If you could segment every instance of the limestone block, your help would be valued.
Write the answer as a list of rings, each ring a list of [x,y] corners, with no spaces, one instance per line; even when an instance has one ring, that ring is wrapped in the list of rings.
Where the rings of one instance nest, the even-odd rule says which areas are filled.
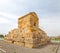
[[[16,38],[15,41],[18,42],[24,42],[24,38]]]
[[[33,48],[34,47],[33,44],[27,43],[25,43],[25,47]]]
[[[31,33],[25,33],[23,36],[26,38],[32,38],[33,36],[33,34]]]
[[[33,43],[34,44],[38,42],[38,40],[36,39],[25,38],[25,43]]]
[[[38,44],[29,43],[25,43],[25,47],[34,48],[35,48],[39,46]]]
[[[15,42],[13,43],[20,46],[24,46],[26,44],[23,42]]]

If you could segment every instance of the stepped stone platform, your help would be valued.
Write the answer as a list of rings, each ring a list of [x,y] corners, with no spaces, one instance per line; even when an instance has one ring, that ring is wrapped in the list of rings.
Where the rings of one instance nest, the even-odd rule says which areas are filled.
[[[30,48],[34,48],[38,47],[42,45],[48,44],[49,42],[49,38],[45,32],[44,30],[43,32],[43,30],[39,28],[39,20],[37,14],[35,12],[32,12],[28,13],[28,14],[23,16],[19,18],[18,19],[18,27],[12,30],[5,36],[4,41],[15,44],[22,46],[29,47]]]

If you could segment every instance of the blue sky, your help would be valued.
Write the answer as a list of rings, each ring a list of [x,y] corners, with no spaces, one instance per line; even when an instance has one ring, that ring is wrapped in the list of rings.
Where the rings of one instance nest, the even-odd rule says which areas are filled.
[[[47,31],[45,32],[49,35],[47,36],[55,36],[60,35],[60,0],[0,0],[0,33],[5,34],[9,31],[15,28],[17,28],[17,22],[19,17],[21,17],[21,16],[26,14],[30,12],[34,12],[32,11],[36,12],[39,18],[39,27],[43,29],[45,31]]]

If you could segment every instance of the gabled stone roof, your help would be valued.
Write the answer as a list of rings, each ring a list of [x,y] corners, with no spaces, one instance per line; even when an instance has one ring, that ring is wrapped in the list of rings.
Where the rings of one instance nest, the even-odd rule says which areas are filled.
[[[23,16],[18,18],[18,20],[22,19],[29,15],[31,15],[38,19],[38,17],[36,13],[35,12],[31,12]]]

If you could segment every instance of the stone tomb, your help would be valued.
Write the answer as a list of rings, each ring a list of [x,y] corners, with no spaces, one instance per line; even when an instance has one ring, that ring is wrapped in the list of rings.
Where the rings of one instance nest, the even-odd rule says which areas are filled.
[[[39,21],[38,17],[35,12],[31,12],[26,15],[19,18],[18,19],[18,28],[12,30],[5,36],[4,41],[15,44],[22,46],[29,47],[29,48],[33,48],[38,47],[42,45],[48,44],[49,40],[49,38],[45,32],[41,29],[39,27]]]

